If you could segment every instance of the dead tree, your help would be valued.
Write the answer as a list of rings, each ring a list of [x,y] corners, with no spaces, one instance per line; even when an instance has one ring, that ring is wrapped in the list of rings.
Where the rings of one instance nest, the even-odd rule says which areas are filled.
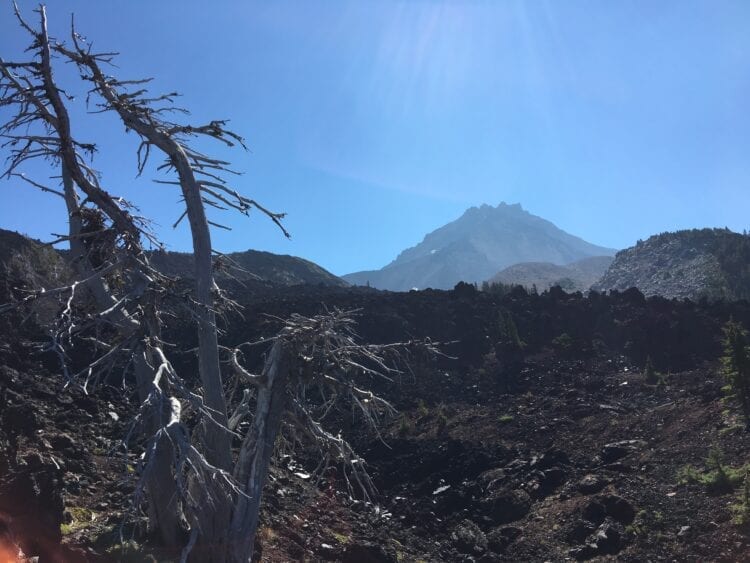
[[[59,298],[62,307],[56,326],[51,329],[51,350],[60,356],[62,370],[71,381],[80,378],[86,386],[96,375],[125,362],[133,365],[142,408],[133,425],[148,436],[136,499],[147,498],[151,526],[159,531],[163,544],[175,547],[185,531],[182,558],[219,563],[251,561],[263,490],[281,423],[287,420],[321,449],[323,470],[329,463],[343,463],[346,486],[368,497],[374,489],[360,458],[343,438],[327,432],[319,421],[344,396],[373,427],[382,416],[394,412],[390,404],[365,389],[372,377],[389,377],[391,363],[412,347],[438,353],[434,344],[425,341],[379,346],[358,345],[350,313],[334,311],[310,318],[295,316],[281,323],[279,334],[260,342],[220,346],[216,310],[226,301],[214,280],[210,225],[205,206],[248,213],[254,207],[273,221],[288,235],[281,222],[283,214],[273,213],[231,187],[224,177],[233,173],[228,162],[208,156],[191,147],[190,140],[203,135],[229,145],[245,146],[241,137],[227,129],[225,120],[197,126],[175,123],[165,117],[181,110],[171,105],[175,94],[150,97],[144,86],[149,80],[119,80],[103,72],[116,54],[92,52],[91,46],[71,27],[70,45],[49,39],[44,7],[39,7],[40,29],[28,25],[15,8],[19,23],[32,36],[31,62],[0,62],[0,107],[14,108],[13,116],[0,127],[9,154],[6,176],[19,175],[21,166],[30,159],[47,159],[60,169],[62,190],[23,177],[33,186],[64,198],[68,210],[69,234],[59,239],[69,242],[78,280],[69,286],[30,293],[6,309],[39,298]],[[188,217],[195,261],[195,288],[187,300],[173,292],[174,281],[151,267],[143,241],[157,242],[146,221],[134,215],[132,206],[105,190],[87,158],[96,147],[74,139],[66,105],[73,102],[53,79],[53,55],[76,65],[102,110],[115,113],[125,127],[139,135],[138,172],[143,173],[152,150],[165,157],[159,169],[175,175],[165,182],[179,188],[185,207],[177,222]],[[185,308],[197,324],[200,389],[191,389],[173,366],[162,338],[162,316],[169,304]],[[73,345],[91,344],[100,353],[78,374],[69,371],[66,352]],[[253,375],[242,364],[242,349],[259,344],[270,346],[262,373]],[[241,401],[227,402],[229,379],[243,390]],[[94,298],[87,308],[76,303],[82,288]],[[187,408],[198,415],[198,425],[188,425],[182,412]],[[318,403],[308,400],[311,389],[318,391]]]
[[[118,350],[128,350],[131,355],[141,400],[145,403],[153,391],[154,371],[149,342],[156,344],[159,327],[144,323],[136,311],[156,273],[149,266],[140,241],[143,235],[149,236],[144,222],[131,214],[129,204],[120,198],[114,197],[100,185],[98,175],[86,158],[95,152],[95,145],[78,142],[73,136],[64,92],[55,82],[52,64],[52,53],[44,8],[39,9],[40,27],[37,31],[25,22],[16,8],[18,22],[31,36],[33,41],[29,49],[34,58],[26,62],[6,62],[0,58],[0,107],[11,109],[11,116],[0,128],[5,148],[10,150],[5,177],[15,176],[46,192],[63,197],[68,212],[69,234],[60,238],[69,242],[72,262],[79,278],[73,285],[46,292],[46,297],[64,294],[66,301],[57,330],[53,332],[51,349],[64,359],[63,340],[71,341],[75,336],[84,334],[99,323],[112,323],[121,342],[115,347],[105,344],[106,354],[92,362],[88,374],[98,367],[106,365]],[[163,541],[170,543],[178,541],[179,513],[172,507],[175,489],[170,467],[171,455],[165,442],[156,448],[155,454],[162,462],[146,479],[151,511],[158,522]],[[62,190],[49,188],[19,173],[19,168],[30,159],[47,159],[59,168]],[[72,315],[73,302],[80,289],[88,291],[95,300],[98,310],[95,315],[76,321]],[[95,259],[91,250],[93,240],[111,239],[105,262]],[[86,232],[86,218],[106,216],[109,226],[97,232]],[[130,282],[126,291],[114,292],[106,280],[107,276],[127,276]],[[160,424],[161,414],[154,412],[146,416],[153,432]],[[67,376],[67,364],[63,360],[62,367]],[[82,195],[90,204],[82,205]]]

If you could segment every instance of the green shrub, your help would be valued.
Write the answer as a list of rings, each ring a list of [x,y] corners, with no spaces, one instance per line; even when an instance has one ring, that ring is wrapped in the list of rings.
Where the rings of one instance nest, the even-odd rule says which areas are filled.
[[[490,282],[486,281],[482,283],[481,290],[486,293],[499,297],[503,297],[509,294],[517,288],[519,288],[522,286],[517,286],[510,284],[505,284],[501,282]]]
[[[750,474],[746,468],[744,479],[744,485],[738,501],[737,503],[730,506],[730,510],[733,514],[732,520],[735,525],[743,526],[750,523]]]
[[[572,292],[576,290],[576,282],[568,277],[564,277],[552,283],[552,287],[556,286],[562,289],[567,292]]]
[[[630,534],[641,537],[647,537],[652,530],[659,530],[664,528],[664,514],[660,511],[650,512],[646,510],[639,510],[636,515],[632,523],[625,528],[625,531]]]
[[[720,494],[732,491],[741,483],[742,483],[746,473],[750,468],[750,464],[746,464],[737,468],[724,464],[720,450],[712,449],[706,461],[708,471],[700,471],[691,465],[687,465],[680,469],[677,474],[677,479],[679,484],[699,484],[703,486],[709,494]]]
[[[729,392],[740,404],[746,423],[750,423],[750,346],[748,346],[748,333],[740,323],[730,320],[724,325],[724,354],[721,359],[723,368],[723,373],[727,380]]]
[[[501,342],[515,347],[522,350],[526,345],[521,339],[516,325],[511,312],[506,309],[501,309],[499,313],[499,321],[501,338]]]
[[[661,387],[662,387],[666,386],[671,376],[671,372],[664,373],[660,372],[656,372],[656,377],[657,379],[656,384]]]
[[[565,353],[571,352],[574,346],[574,341],[572,337],[567,333],[563,333],[555,337],[552,341],[552,346],[559,351]]]
[[[678,470],[677,475],[677,480],[678,484],[684,485],[691,484],[696,484],[700,483],[703,476],[702,472],[690,464],[688,464]]]
[[[69,522],[61,524],[60,531],[62,535],[69,535],[84,528],[94,520],[96,516],[94,512],[87,508],[73,506],[67,508],[66,511],[69,517]]]
[[[558,336],[553,339],[552,344],[557,347],[565,349],[572,347],[573,343],[573,339],[570,335],[566,333],[562,333],[562,334]]]

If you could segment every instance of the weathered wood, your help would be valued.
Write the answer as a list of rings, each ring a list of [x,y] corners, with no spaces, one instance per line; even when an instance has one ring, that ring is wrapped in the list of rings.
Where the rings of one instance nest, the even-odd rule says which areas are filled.
[[[283,340],[276,340],[269,354],[263,372],[267,383],[259,389],[255,413],[251,427],[243,441],[237,462],[234,477],[241,485],[246,496],[238,497],[233,511],[229,533],[229,562],[234,563],[247,563],[251,561],[259,519],[263,487],[266,481],[275,443],[280,429],[285,407],[290,364],[290,357]]]

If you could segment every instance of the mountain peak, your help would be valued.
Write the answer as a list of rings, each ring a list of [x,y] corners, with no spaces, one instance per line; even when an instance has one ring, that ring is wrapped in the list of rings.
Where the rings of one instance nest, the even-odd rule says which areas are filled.
[[[504,209],[502,208],[521,211],[525,211],[524,210],[521,204],[519,203],[510,204],[503,201],[501,201],[498,205],[496,209]],[[490,207],[492,206],[488,206],[486,207]]]
[[[496,207],[486,204],[469,208],[457,219],[427,234],[420,243],[401,252],[396,259],[379,271],[354,273],[344,277],[353,284],[369,283],[374,287],[393,290],[407,290],[413,287],[451,288],[459,281],[480,282],[488,279],[504,268],[520,262],[548,262],[561,266],[588,257],[614,254],[614,250],[596,246],[563,231],[550,222],[523,209],[520,203],[509,204],[501,201]]]
[[[467,209],[463,215],[477,213],[488,214],[493,214],[499,212],[505,212],[516,213],[521,212],[527,214],[529,213],[524,209],[520,203],[516,203],[510,204],[502,201],[495,207],[488,204],[483,204],[479,206],[474,206]]]

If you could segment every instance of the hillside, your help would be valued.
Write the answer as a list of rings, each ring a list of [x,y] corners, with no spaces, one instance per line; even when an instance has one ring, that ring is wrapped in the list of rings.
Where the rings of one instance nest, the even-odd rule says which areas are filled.
[[[694,229],[656,235],[618,253],[602,279],[594,285],[594,290],[603,291],[614,289],[623,290],[635,286],[647,296],[658,295],[671,298],[750,299],[750,236],[732,232],[724,229]]]
[[[346,282],[311,261],[288,255],[279,255],[267,252],[248,250],[249,251],[230,253],[217,260],[218,265],[216,277],[220,284],[228,279],[261,281],[278,285],[318,284],[338,286],[347,286]],[[0,229],[0,265],[4,264],[26,280],[26,284],[48,287],[57,277],[68,275],[66,261],[67,251],[54,249],[15,232]],[[188,253],[153,251],[151,255],[151,261],[154,266],[165,274],[180,278],[193,278],[192,254]],[[3,278],[7,285],[8,276]]]
[[[247,250],[249,251],[229,253],[219,260],[222,266],[217,269],[217,279],[259,280],[281,285],[316,284],[339,286],[348,285],[345,281],[312,262],[305,259],[287,255],[279,255],[263,251]],[[192,277],[192,255],[188,253],[172,252],[153,252],[152,262],[156,268],[169,275],[188,278]]]
[[[489,283],[502,283],[508,285],[521,285],[527,288],[535,287],[541,291],[556,285],[568,291],[586,291],[601,278],[613,261],[612,256],[600,256],[580,260],[567,265],[558,265],[542,262],[529,262],[516,264],[504,269],[490,279]]]
[[[594,245],[563,231],[550,222],[526,211],[518,204],[510,205],[502,203],[495,207],[485,205],[468,209],[460,218],[426,235],[421,243],[405,250],[392,262],[380,270],[357,272],[342,277],[354,285],[369,285],[376,288],[398,291],[421,288],[449,289],[459,281],[480,282],[487,280],[504,268],[521,262],[547,262],[557,265],[565,265],[587,257],[613,255],[615,251]]]
[[[52,247],[15,232],[0,229],[0,306],[15,299],[20,299],[28,295],[28,291],[43,288],[47,290],[71,283],[71,271],[63,258]],[[39,301],[30,308],[31,317],[44,324],[52,321],[58,311],[58,307],[53,303],[48,301]],[[0,314],[0,328],[15,325],[9,316]],[[0,348],[6,345],[0,341]]]
[[[53,284],[59,284],[62,280],[67,279],[67,269],[64,261],[53,248],[16,232],[0,229],[0,299],[9,295],[10,287],[30,288],[49,287]]]

